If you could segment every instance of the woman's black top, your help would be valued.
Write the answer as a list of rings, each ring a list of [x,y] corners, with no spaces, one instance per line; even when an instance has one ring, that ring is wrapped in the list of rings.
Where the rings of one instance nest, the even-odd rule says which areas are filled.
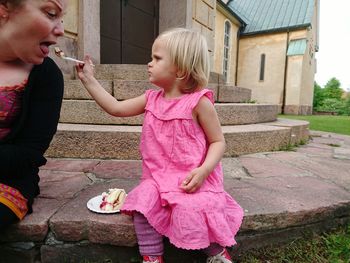
[[[46,160],[43,156],[56,132],[58,123],[63,96],[63,76],[60,70],[51,58],[45,58],[42,64],[34,66],[30,73],[27,84],[24,90],[21,113],[12,129],[10,134],[0,141],[0,183],[13,187],[20,191],[24,197],[28,199],[29,212],[31,212],[31,207],[33,200],[39,193],[39,175],[39,167],[45,164]]]

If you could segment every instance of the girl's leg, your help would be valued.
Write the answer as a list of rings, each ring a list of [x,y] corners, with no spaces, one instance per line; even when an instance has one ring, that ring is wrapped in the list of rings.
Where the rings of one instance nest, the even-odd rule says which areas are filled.
[[[8,207],[1,203],[0,204],[0,230],[1,230],[7,226],[11,224],[16,222],[18,219],[18,218]]]
[[[203,250],[204,252],[208,257],[207,262],[217,262],[228,263],[232,263],[232,261],[231,257],[226,249],[218,244],[214,243],[211,243],[210,246]]]
[[[220,253],[224,250],[224,247],[223,247],[216,243],[211,243],[210,246],[204,249],[203,248],[204,253],[208,256],[214,256]]]
[[[164,250],[163,245],[163,237],[150,225],[145,217],[141,213],[135,212],[133,217],[135,229],[138,241],[140,253],[143,256],[159,256],[163,255]]]

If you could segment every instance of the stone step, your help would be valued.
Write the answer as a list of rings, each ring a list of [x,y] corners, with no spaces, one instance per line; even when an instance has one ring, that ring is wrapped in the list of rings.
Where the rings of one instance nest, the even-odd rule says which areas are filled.
[[[99,64],[95,66],[95,74],[94,74],[97,79],[101,79],[112,80],[116,79],[123,80],[147,80],[148,78],[147,65],[127,64]]]
[[[279,151],[245,155],[235,158],[226,158],[222,160],[224,175],[224,188],[242,207],[245,213],[242,226],[236,237],[238,245],[228,250],[237,263],[249,250],[268,246],[278,246],[292,242],[296,239],[305,237],[305,233],[319,233],[350,223],[350,180],[348,174],[350,167],[350,136],[319,132],[315,132],[311,143],[298,147],[293,151]],[[123,188],[129,193],[138,183],[142,172],[140,160],[62,159],[53,159],[49,158],[47,164],[40,169],[40,195],[35,199],[33,207],[34,213],[27,216],[19,223],[11,226],[0,233],[0,262],[22,263],[93,262],[138,262],[139,257],[136,235],[131,217],[123,214],[100,214],[89,211],[86,205],[89,199],[111,188]],[[165,258],[167,263],[206,263],[206,258],[201,251],[182,250],[173,246],[165,238]],[[345,154],[339,158],[338,150]]]
[[[46,154],[47,157],[70,158],[103,158],[125,160],[140,159],[139,148],[139,143],[141,131],[141,126],[96,125],[76,124],[64,124],[62,123],[58,125],[58,130]],[[296,121],[291,124],[287,120],[274,122],[267,125],[263,124],[259,124],[228,126],[222,126],[227,145],[225,153],[226,157],[238,156],[244,154],[262,152],[283,149],[291,143],[293,137],[294,141],[306,140],[308,135],[308,129],[307,122],[301,121]],[[299,129],[304,131],[297,134],[292,134],[293,128],[297,130]]]
[[[147,80],[120,80],[116,79],[112,80],[107,80],[103,79],[99,81],[104,88],[118,100],[123,100],[135,97],[141,95],[148,89],[157,88],[152,84]],[[214,91],[215,101],[220,102],[230,102],[235,103],[242,102],[246,102],[250,101],[251,97],[251,90],[244,88],[231,86],[222,84],[217,84],[211,83],[207,86]],[[64,99],[91,99],[91,97],[85,89],[79,80],[65,80]]]
[[[62,106],[60,120],[61,123],[90,124],[106,124],[129,125],[142,125],[143,117],[142,115],[131,117],[122,118],[118,117],[114,117],[106,113],[92,100],[64,100]],[[236,125],[258,123],[276,121],[278,110],[278,105],[260,104],[228,103],[217,103],[215,105],[220,121],[222,125]]]
[[[99,64],[95,66],[95,77],[98,79],[103,79],[112,80],[116,79],[121,80],[148,80],[147,65],[133,64]],[[224,84],[225,80],[222,75],[214,72],[210,72],[209,81],[210,83],[219,84]]]

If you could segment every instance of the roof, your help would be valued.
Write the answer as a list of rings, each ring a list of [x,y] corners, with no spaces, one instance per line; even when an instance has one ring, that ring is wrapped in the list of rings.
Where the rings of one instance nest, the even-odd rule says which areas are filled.
[[[287,52],[287,56],[304,55],[306,48],[307,44],[307,40],[304,38],[302,39],[291,40],[289,43]]]
[[[310,26],[312,22],[312,18],[314,10],[314,0],[232,0],[227,3],[227,5],[231,10],[245,21],[247,25],[242,33],[243,35],[247,35],[261,33],[277,31],[284,31],[288,29],[303,28]]]
[[[221,0],[217,0],[217,4],[222,7],[228,12],[236,19],[237,19],[242,26],[245,27],[246,25],[245,21],[239,16],[230,8],[227,7],[226,3],[227,1],[225,2]]]

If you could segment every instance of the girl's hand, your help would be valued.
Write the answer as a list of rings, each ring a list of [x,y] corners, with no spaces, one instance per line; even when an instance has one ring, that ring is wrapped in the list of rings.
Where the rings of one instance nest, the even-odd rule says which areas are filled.
[[[182,189],[186,192],[188,193],[192,193],[198,190],[202,185],[204,181],[207,177],[209,175],[207,171],[202,167],[198,167],[198,168],[193,169],[182,183],[180,187]]]
[[[76,66],[76,68],[77,74],[80,80],[84,82],[86,82],[94,76],[93,64],[90,58],[91,57],[87,55],[84,59],[85,64],[79,63]]]

